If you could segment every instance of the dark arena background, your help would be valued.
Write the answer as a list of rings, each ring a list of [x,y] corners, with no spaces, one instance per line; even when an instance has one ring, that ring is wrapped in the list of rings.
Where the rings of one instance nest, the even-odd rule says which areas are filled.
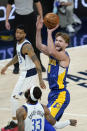
[[[82,24],[80,25],[74,25],[76,31],[74,32],[76,33],[69,33],[69,34],[71,38],[71,42],[69,46],[70,47],[80,46],[85,45],[87,44],[87,28],[86,30],[87,26],[87,0],[74,0],[75,4],[74,2],[74,14],[81,20]],[[6,12],[6,8],[7,0],[0,0],[0,60],[10,58],[14,57],[13,56],[13,35],[12,37],[13,32],[12,28],[10,29],[12,30],[8,31],[5,28],[5,26]],[[12,9],[9,19],[10,19],[11,27],[13,27],[12,26],[14,21],[14,15],[15,7],[13,4]],[[46,44],[46,34],[44,37],[45,31],[46,33],[46,29],[43,29],[42,32],[43,43]],[[60,30],[62,31],[62,29],[57,29]]]
[[[61,121],[65,121],[69,119],[76,119],[77,121],[77,126],[75,127],[71,126],[67,126],[67,127],[61,130],[62,131],[87,131],[87,56],[87,7],[87,0],[74,0],[75,4],[74,5],[74,13],[81,22],[82,24],[73,25],[75,28],[75,33],[69,33],[69,34],[71,38],[71,42],[69,46],[66,50],[69,54],[70,58],[70,62],[68,75],[66,80],[67,82],[67,88],[70,93],[70,103],[64,112],[63,117],[62,115]],[[14,16],[15,6],[13,5],[9,19],[10,19],[11,26],[11,30],[9,31],[8,32],[5,28],[6,10],[6,8],[7,0],[0,0],[0,129],[6,126],[8,122],[12,120],[11,105],[11,103],[10,98],[17,81],[20,75],[20,73],[18,74],[14,74],[13,72],[14,66],[10,66],[6,72],[5,75],[1,75],[1,69],[11,60],[9,59],[13,57],[13,45],[14,47],[13,38],[13,30]],[[48,101],[49,85],[47,79],[47,74],[48,73],[44,72],[42,73],[43,79],[46,85],[46,89],[42,89],[42,97],[40,102],[45,105],[46,105]],[[47,56],[42,53],[41,52],[41,57],[42,63],[46,69],[47,70],[49,60],[48,56]],[[47,44],[46,29],[47,28],[43,28],[42,32],[43,44]],[[24,104],[26,100],[22,97],[23,98],[19,100],[20,106]],[[66,30],[60,28],[59,27],[57,31],[61,31],[66,32]],[[49,1],[49,9],[52,0],[42,0],[47,2]],[[38,85],[39,84],[37,79],[37,83],[34,84]],[[53,37],[56,32],[56,30],[53,35]]]

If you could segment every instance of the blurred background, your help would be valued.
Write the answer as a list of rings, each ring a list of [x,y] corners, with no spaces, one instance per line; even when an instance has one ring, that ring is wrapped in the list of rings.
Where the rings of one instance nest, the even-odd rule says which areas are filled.
[[[5,29],[5,25],[6,13],[6,8],[7,0],[0,0],[0,60],[11,58],[13,57],[13,31],[12,26],[14,21],[14,17],[15,5],[12,5],[12,11],[11,11],[9,19],[11,24],[11,30],[9,31]],[[71,42],[69,46],[69,48],[72,47],[80,46],[85,45],[87,44],[87,0],[74,0],[74,10],[75,18],[73,19],[79,19],[81,22],[81,24],[77,24],[73,25],[75,29],[75,32],[74,33],[70,33],[68,32],[71,38]],[[43,28],[42,33],[43,43],[46,44],[46,39],[47,37],[45,31],[46,33],[46,28]],[[63,29],[57,29],[60,31],[65,30]],[[50,7],[50,4],[49,5]]]

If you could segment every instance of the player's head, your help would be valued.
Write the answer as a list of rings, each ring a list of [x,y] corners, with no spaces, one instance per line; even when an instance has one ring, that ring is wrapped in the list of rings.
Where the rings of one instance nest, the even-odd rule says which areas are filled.
[[[16,28],[16,32],[15,36],[16,34],[16,39],[17,41],[21,41],[21,40],[25,39],[26,35],[25,28],[24,30],[24,25],[18,25]]]
[[[64,49],[69,45],[70,39],[69,35],[65,33],[59,32],[57,33],[56,34],[55,39],[56,37],[55,42],[55,46],[58,51],[60,51]]]
[[[36,103],[38,100],[39,99],[41,98],[42,94],[42,92],[40,88],[38,87],[32,87],[26,91],[25,94],[25,98],[26,98],[28,102],[32,103]]]

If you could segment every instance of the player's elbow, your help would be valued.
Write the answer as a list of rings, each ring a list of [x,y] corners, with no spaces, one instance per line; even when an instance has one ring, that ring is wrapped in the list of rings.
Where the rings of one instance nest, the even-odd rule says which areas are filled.
[[[55,56],[55,52],[51,50],[48,51],[50,56]]]
[[[41,51],[42,51],[42,49],[41,45],[36,44],[36,48]]]

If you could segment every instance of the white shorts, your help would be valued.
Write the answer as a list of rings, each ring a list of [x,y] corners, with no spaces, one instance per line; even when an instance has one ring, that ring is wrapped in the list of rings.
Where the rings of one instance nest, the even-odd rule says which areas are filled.
[[[17,98],[19,98],[22,93],[23,93],[28,89],[34,86],[39,86],[38,78],[38,74],[27,77],[26,78],[27,71],[22,71],[24,72],[21,72],[18,80],[16,84],[15,88],[14,88],[11,96],[13,97],[14,96]]]

